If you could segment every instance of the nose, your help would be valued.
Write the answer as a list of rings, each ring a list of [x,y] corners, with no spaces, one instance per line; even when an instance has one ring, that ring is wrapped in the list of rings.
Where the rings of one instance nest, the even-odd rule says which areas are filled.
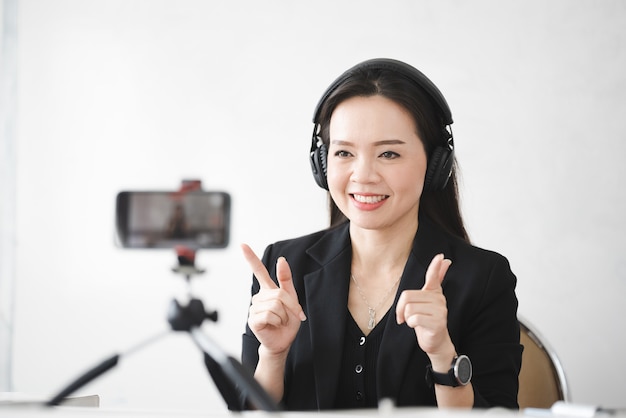
[[[359,158],[355,158],[351,175],[351,181],[357,183],[373,183],[377,182],[380,178],[376,166],[375,161],[368,157],[361,157]]]

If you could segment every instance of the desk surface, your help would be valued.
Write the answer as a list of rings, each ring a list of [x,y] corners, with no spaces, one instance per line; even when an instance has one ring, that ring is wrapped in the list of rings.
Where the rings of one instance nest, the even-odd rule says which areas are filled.
[[[72,418],[82,417],[89,418],[132,418],[149,417],[174,418],[198,417],[217,418],[238,416],[244,418],[276,418],[308,418],[313,416],[321,418],[380,417],[407,418],[475,418],[479,417],[496,418],[537,418],[581,418],[609,416],[617,418],[626,418],[626,410],[621,409],[610,413],[599,411],[589,414],[589,409],[584,408],[553,412],[549,410],[532,410],[516,411],[497,408],[484,410],[441,410],[434,408],[395,408],[391,406],[384,406],[378,409],[317,412],[291,412],[267,413],[260,411],[250,411],[239,413],[234,413],[227,411],[185,411],[163,410],[127,410],[69,406],[53,407],[47,407],[36,405],[0,405],[0,417],[31,418],[45,418],[49,417]]]
[[[524,417],[518,412],[504,410],[498,411],[493,410],[454,412],[456,411],[443,411],[432,408],[391,409],[387,411],[379,410],[362,410],[315,412],[291,412],[269,413],[258,411],[248,411],[240,413],[225,411],[212,412],[208,411],[122,410],[81,407],[55,407],[51,408],[31,406],[13,406],[9,407],[3,406],[0,410],[0,417],[23,418],[45,418],[49,417],[72,418],[82,417],[89,418],[133,418],[148,417],[175,418],[198,417],[217,418],[238,416],[244,418],[265,418],[269,417],[292,418],[306,418],[310,417],[329,418],[372,417],[416,418],[473,418],[487,415],[491,418],[499,418]]]

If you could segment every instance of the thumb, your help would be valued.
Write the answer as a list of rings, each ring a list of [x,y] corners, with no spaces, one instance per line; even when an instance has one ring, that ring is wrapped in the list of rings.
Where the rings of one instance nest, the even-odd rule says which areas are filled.
[[[302,321],[306,320],[306,316],[298,302],[298,298],[296,290],[294,286],[290,266],[284,257],[279,257],[277,261],[276,270],[279,287],[285,291],[293,298],[293,305],[289,307]]]
[[[451,260],[445,259],[443,254],[439,254],[434,257],[429,266],[426,273],[425,282],[424,287],[423,285],[422,290],[441,290],[441,285],[447,271],[452,262]]]

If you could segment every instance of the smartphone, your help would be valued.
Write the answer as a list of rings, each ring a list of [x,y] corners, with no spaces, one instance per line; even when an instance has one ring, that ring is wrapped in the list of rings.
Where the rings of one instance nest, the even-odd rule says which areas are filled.
[[[221,191],[208,191],[196,190],[187,192],[165,191],[123,191],[118,193],[116,200],[116,244],[123,248],[152,249],[170,249],[180,245],[196,249],[214,249],[227,247],[229,242],[231,198],[228,193]]]

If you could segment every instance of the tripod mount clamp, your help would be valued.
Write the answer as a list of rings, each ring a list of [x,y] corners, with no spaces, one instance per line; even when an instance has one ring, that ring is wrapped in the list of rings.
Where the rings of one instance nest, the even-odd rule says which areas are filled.
[[[218,321],[218,315],[217,311],[207,312],[202,301],[196,298],[191,297],[186,305],[182,304],[175,299],[171,301],[168,311],[168,321],[173,331],[190,331],[195,327],[200,327],[204,320],[208,319],[214,322]],[[175,247],[179,265],[171,269],[175,272],[184,275],[189,285],[190,277],[204,273],[205,269],[200,269],[195,266],[195,250],[182,246]]]

